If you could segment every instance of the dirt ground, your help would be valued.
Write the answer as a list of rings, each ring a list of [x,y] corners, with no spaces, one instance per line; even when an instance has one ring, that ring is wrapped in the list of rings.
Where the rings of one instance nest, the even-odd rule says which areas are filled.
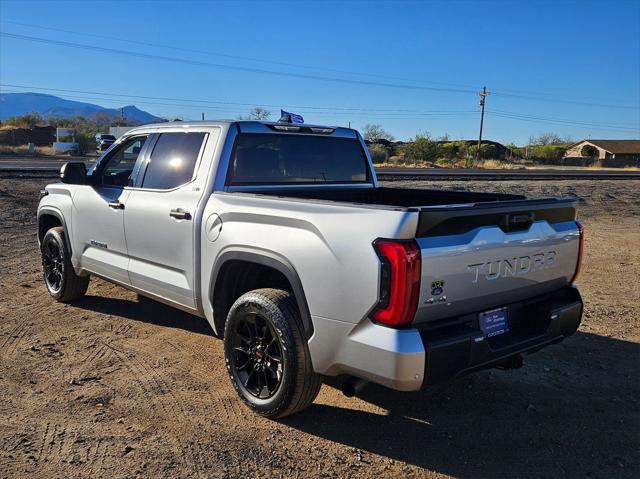
[[[207,323],[94,278],[85,298],[71,305],[56,304],[47,294],[42,280],[35,231],[37,192],[48,180],[3,178],[0,187],[0,477],[154,477],[187,478],[222,477],[445,477],[637,477],[640,472],[640,181],[404,182],[395,185],[521,192],[534,196],[574,195],[580,198],[580,215],[586,226],[586,255],[580,284],[587,306],[580,331],[566,341],[525,358],[524,368],[513,371],[484,371],[420,393],[399,393],[371,385],[356,398],[344,398],[333,384],[325,384],[315,403],[305,412],[280,421],[265,420],[249,413],[237,398],[224,370],[222,342],[214,337]]]

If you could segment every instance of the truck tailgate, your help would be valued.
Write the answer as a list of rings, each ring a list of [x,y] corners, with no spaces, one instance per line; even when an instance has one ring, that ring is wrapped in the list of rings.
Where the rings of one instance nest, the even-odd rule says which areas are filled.
[[[575,219],[577,199],[545,199],[506,201],[422,208],[416,239],[421,250],[422,260],[421,292],[414,322],[433,321],[486,310],[558,289],[569,284],[576,270],[579,252],[580,232]]]

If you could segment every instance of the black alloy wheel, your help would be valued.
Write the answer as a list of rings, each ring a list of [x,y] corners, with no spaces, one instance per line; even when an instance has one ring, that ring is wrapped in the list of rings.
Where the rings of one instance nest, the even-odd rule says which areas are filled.
[[[281,384],[284,372],[284,367],[282,351],[282,347],[278,338],[270,324],[262,317],[255,313],[247,313],[236,322],[232,331],[228,331],[233,349],[233,359],[231,366],[242,387],[250,394],[259,399],[268,399],[276,393]]]
[[[59,292],[62,286],[65,264],[64,254],[59,244],[53,241],[48,241],[44,246],[42,253],[42,261],[45,280],[50,291],[54,293]]]

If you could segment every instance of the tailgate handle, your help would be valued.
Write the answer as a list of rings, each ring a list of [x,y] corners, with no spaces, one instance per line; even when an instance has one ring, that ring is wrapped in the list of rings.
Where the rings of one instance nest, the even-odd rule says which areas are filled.
[[[527,229],[534,221],[535,214],[532,212],[528,213],[518,214],[512,214],[506,215],[506,219],[505,224],[507,231],[513,231]]]

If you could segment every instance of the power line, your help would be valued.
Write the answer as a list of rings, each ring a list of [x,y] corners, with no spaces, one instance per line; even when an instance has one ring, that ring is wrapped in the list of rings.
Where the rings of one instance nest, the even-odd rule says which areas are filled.
[[[280,76],[331,82],[401,89],[463,93],[472,93],[472,90],[454,88],[434,87],[362,80],[350,79],[280,71],[208,62],[132,51],[64,41],[11,33],[0,31],[0,35],[10,38],[32,42],[56,45],[99,52],[124,55],[147,59],[158,60],[208,67]]]
[[[50,27],[2,19],[1,23],[17,25],[82,36],[99,38],[164,49],[224,57],[232,59],[237,59],[290,67],[360,76],[397,80],[407,82],[421,82],[414,79],[409,79],[392,76],[342,70],[326,68],[258,58],[181,47],[179,46],[127,39],[117,37]],[[589,101],[582,99],[571,99],[564,96],[560,98],[537,92],[524,92],[512,89],[497,89],[493,88],[493,95],[531,100],[612,108],[633,109],[640,109],[640,106],[618,105]],[[457,91],[461,88],[470,93],[472,86],[463,84],[439,82],[432,81],[427,83],[446,86]]]
[[[325,110],[333,112],[339,111],[352,112],[362,111],[365,112],[386,112],[420,113],[465,112],[469,110],[435,110],[413,109],[397,109],[354,108],[335,106],[326,106],[322,107],[318,106],[300,105],[282,105],[268,104],[257,102],[233,102],[217,100],[192,99],[135,95],[123,94],[108,92],[102,92],[55,88],[50,88],[38,87],[30,85],[23,85],[4,83],[0,83],[0,86],[4,86],[12,88],[16,88],[57,92],[76,93],[122,97],[125,98],[176,101],[192,102],[200,104],[205,103],[240,106],[260,106],[274,108],[279,108],[283,106],[312,110]]]
[[[565,122],[580,124],[587,126],[607,126],[612,127],[635,128],[640,128],[640,122],[637,127],[633,126],[629,124],[618,123],[592,122],[586,122],[581,120],[577,120],[561,118],[548,117],[544,117],[528,114],[516,112],[507,111],[496,109],[489,110],[493,113],[497,113],[505,115],[509,115],[534,119],[550,120],[554,121]]]
[[[0,87],[20,88],[26,90],[37,90],[70,93],[80,93],[85,95],[64,95],[71,99],[113,102],[113,98],[98,97],[89,95],[101,95],[109,97],[121,97],[135,100],[137,104],[165,106],[190,109],[196,111],[200,110],[226,112],[235,115],[244,113],[235,107],[259,106],[266,107],[286,107],[300,109],[303,113],[323,117],[330,117],[343,116],[371,118],[377,120],[419,120],[443,118],[466,118],[470,115],[476,114],[478,110],[404,110],[332,107],[321,107],[298,105],[277,105],[258,103],[243,103],[196,99],[162,97],[122,94],[117,93],[67,89],[37,87],[32,85],[23,85],[0,83]],[[619,130],[638,131],[638,128],[619,124],[585,122],[577,120],[542,117],[507,111],[490,109],[485,112],[498,117],[527,121],[542,124],[555,124],[568,126],[591,127]],[[3,89],[4,93],[25,93],[25,91]],[[167,100],[165,101],[149,101],[151,100]],[[321,111],[313,111],[314,107]]]
[[[377,116],[381,114],[373,114],[362,112],[357,112],[353,113],[343,112],[309,111],[301,110],[301,113],[318,117],[325,117],[334,118],[338,115],[353,117],[360,117],[378,120],[421,120],[445,118],[464,118],[466,115],[475,114],[475,111],[460,111],[425,113],[418,113],[419,116],[396,116],[404,113],[380,113],[387,116]],[[195,104],[187,104],[171,103],[143,100],[136,100],[137,105],[152,105],[167,106],[177,108],[184,108],[195,111],[200,112],[201,110],[227,113],[233,116],[245,113],[237,109],[212,106]],[[69,95],[64,95],[68,99],[79,100],[104,101],[109,99],[89,96]],[[28,92],[13,90],[3,90],[3,93],[28,93]],[[252,106],[262,106],[257,103]],[[115,110],[120,108],[111,108]]]
[[[593,128],[606,129],[620,131],[626,131],[640,133],[640,128],[600,125],[586,124],[578,122],[570,122],[566,121],[542,118],[529,117],[521,115],[509,115],[488,111],[487,113],[492,116],[536,123],[541,124],[547,124],[588,128]]]
[[[227,53],[189,48],[166,44],[135,40],[86,32],[82,32],[45,26],[7,20],[0,20],[0,23],[16,25],[81,36],[98,38],[157,48],[215,56],[239,60],[243,60],[275,65],[344,74],[411,82],[418,82],[415,80],[393,76],[359,72],[285,62],[245,56],[233,55]],[[451,83],[430,81],[429,84],[468,89],[473,88],[471,85],[467,85]]]
[[[4,23],[81,36],[98,38],[157,48],[222,57],[304,69],[368,77],[396,80],[406,82],[425,83],[422,81],[392,76],[335,69],[258,58],[182,47],[173,45],[141,41],[87,32],[83,32],[7,20],[1,20],[0,23]],[[559,98],[544,93],[527,91],[521,91],[514,89],[495,89],[491,90],[494,95],[531,100],[611,108],[632,109],[640,109],[640,106],[616,105],[590,101],[586,99],[569,98],[565,97]],[[472,85],[429,81],[428,84],[439,85],[455,88],[466,89],[467,92],[471,92]]]
[[[215,63],[153,54],[98,46],[11,33],[0,31],[0,35],[10,38],[26,41],[57,45],[72,48],[115,54],[125,55],[148,59],[175,62],[193,65],[280,76],[331,82],[411,90],[449,92],[456,93],[474,93],[472,89],[456,87],[433,87],[422,85],[413,85],[397,83],[369,81],[281,71],[259,68]],[[587,102],[562,98],[547,98],[540,96],[523,95],[497,91],[493,90],[495,95],[547,102],[577,104],[601,107],[624,109],[640,109],[640,106],[620,105]]]
[[[540,101],[569,104],[610,108],[636,110],[640,110],[640,106],[620,105],[597,103],[575,100],[566,99],[566,98],[561,99],[545,98],[541,96],[526,95],[501,92],[494,92],[493,93],[498,96],[522,99],[529,100]]]

